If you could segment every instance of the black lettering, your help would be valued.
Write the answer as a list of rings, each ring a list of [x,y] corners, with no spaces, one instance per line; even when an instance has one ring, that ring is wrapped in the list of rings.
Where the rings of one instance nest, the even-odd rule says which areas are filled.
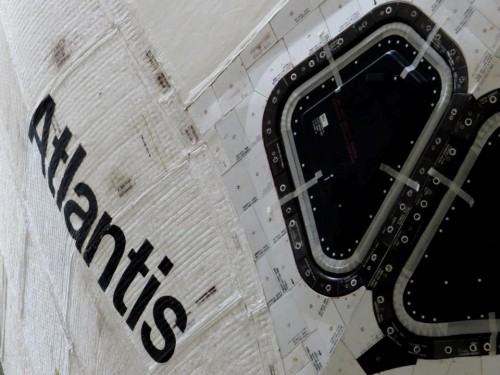
[[[138,299],[134,305],[126,321],[131,330],[134,330],[139,319],[142,314],[147,306],[159,287],[160,283],[153,274],[148,282],[142,291]],[[164,257],[158,268],[166,277],[171,270],[173,269],[173,264],[168,257]]]
[[[106,212],[104,212],[92,235],[90,240],[83,255],[85,262],[90,265],[103,237],[107,235],[111,236],[114,240],[114,248],[111,256],[98,282],[104,292],[106,290],[117,268],[125,250],[126,242],[125,236],[121,228],[111,223],[112,219],[110,215]]]
[[[151,300],[159,287],[160,283],[155,276],[152,276],[142,291],[138,299],[134,305],[126,321],[127,324],[133,332],[140,317]]]
[[[168,257],[165,256],[158,266],[158,269],[162,272],[164,276],[167,276],[172,269],[174,265],[173,264]]]
[[[147,276],[149,270],[145,263],[154,248],[147,239],[136,253],[133,248],[128,255],[130,262],[119,281],[115,290],[113,297],[113,303],[118,312],[122,315],[126,312],[127,308],[124,302],[124,296],[131,284],[140,272],[143,277]]]
[[[80,144],[71,159],[61,181],[56,200],[57,206],[60,210],[63,202],[65,198],[70,185],[75,175],[81,164],[86,156],[86,152]]]
[[[98,205],[95,195],[92,190],[87,184],[80,182],[74,189],[75,193],[80,197],[82,196],[86,198],[88,203],[88,210],[86,211],[76,202],[72,200],[67,201],[64,207],[64,215],[67,228],[69,233],[75,240],[76,247],[80,252],[84,242],[87,237],[91,227],[97,217]],[[76,215],[81,219],[82,223],[79,229],[74,228],[71,222],[71,215]]]
[[[30,123],[29,132],[29,138],[31,142],[35,139],[40,152],[41,157],[42,171],[44,177],[46,175],[45,162],[50,128],[55,109],[55,103],[49,94],[40,104],[35,111],[35,112]],[[39,123],[45,115],[44,125],[42,131],[42,137],[40,137],[36,130]]]
[[[53,145],[55,149],[50,161],[49,166],[47,179],[50,190],[53,196],[55,195],[55,190],[53,184],[53,178],[60,163],[62,161],[66,163],[68,156],[66,152],[66,148],[68,145],[72,137],[71,131],[66,127],[61,134],[60,138],[54,137],[53,141]]]
[[[168,323],[164,315],[164,311],[167,309],[171,309],[174,313],[176,317],[176,325],[183,333],[187,323],[187,315],[181,303],[173,297],[169,296],[163,296],[158,299],[155,304],[153,310],[153,315],[155,323],[165,342],[164,348],[157,348],[151,340],[151,335],[152,329],[147,322],[143,323],[141,331],[141,338],[145,349],[154,360],[159,363],[165,363],[171,358],[174,353],[176,344],[176,337],[171,327]]]
[[[67,126],[60,135],[53,138],[54,151],[49,163],[48,173],[46,169],[47,146],[55,108],[55,103],[49,94],[37,108],[31,120],[29,128],[29,138],[32,143],[35,138],[41,158],[43,176],[47,176],[49,188],[53,196],[56,196],[53,180],[61,163],[65,163],[66,167],[57,192],[56,203],[60,211],[70,186],[87,153],[80,144],[68,163],[67,148],[73,136]],[[176,321],[174,327],[178,327],[181,332],[185,331],[187,323],[187,315],[183,306],[175,297],[163,296],[156,301],[153,308],[153,316],[156,328],[165,342],[163,347],[156,347],[151,339],[152,327],[144,321],[141,330],[141,339],[146,350],[153,359],[160,363],[166,362],[173,356],[176,345],[176,337],[165,316],[165,310],[170,309],[175,315]],[[103,291],[107,289],[119,265],[125,251],[126,243],[125,235],[119,226],[112,224],[112,217],[105,211],[97,224],[83,253],[83,258],[89,267],[105,236],[110,236],[114,242],[111,254],[98,282]],[[76,196],[86,198],[88,207],[86,210],[74,200],[68,200],[64,207],[64,218],[68,232],[75,241],[76,247],[80,252],[97,217],[98,203],[93,190],[83,181],[74,186]],[[132,248],[128,255],[130,262],[119,280],[113,295],[113,303],[117,311],[123,316],[128,309],[124,301],[126,293],[139,273],[145,278],[149,271],[145,263],[154,249],[153,245],[146,239],[137,252]],[[134,304],[126,321],[132,332],[142,315],[161,285],[160,281],[152,275]],[[166,277],[173,268],[173,264],[166,255],[158,266],[158,270]],[[74,214],[82,224],[76,229],[71,220]],[[37,128],[43,117],[44,123],[41,135],[37,132]]]

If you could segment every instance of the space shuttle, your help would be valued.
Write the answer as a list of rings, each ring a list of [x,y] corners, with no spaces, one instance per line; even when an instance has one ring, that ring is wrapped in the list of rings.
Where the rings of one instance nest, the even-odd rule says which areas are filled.
[[[495,165],[500,159],[500,2],[496,0],[238,0],[197,1],[122,0],[0,1],[0,360],[4,374],[93,374],[430,375],[500,375],[500,308],[498,271],[500,187]]]

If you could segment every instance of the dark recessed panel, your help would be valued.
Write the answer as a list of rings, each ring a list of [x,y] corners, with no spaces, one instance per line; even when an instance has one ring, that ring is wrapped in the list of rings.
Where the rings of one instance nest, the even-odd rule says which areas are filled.
[[[380,169],[381,163],[401,169],[428,120],[441,93],[441,84],[438,72],[428,62],[422,62],[419,68],[402,79],[401,74],[404,68],[411,64],[415,51],[403,37],[391,36],[382,40],[346,67],[340,73],[346,81],[338,92],[336,82],[330,77],[321,82],[298,102],[292,116],[292,129],[300,167],[305,181],[312,179],[319,170],[324,175],[319,183],[308,190],[315,224],[324,254],[336,259],[345,259],[350,257],[376,214],[393,182],[392,178]]]
[[[500,158],[500,130],[496,130],[487,141],[462,188],[475,200],[472,207],[463,199],[459,197],[455,198],[444,219],[428,247],[405,290],[404,303],[407,311],[415,320],[425,322],[448,322],[483,319],[488,319],[489,313],[500,314],[500,299],[493,297],[500,287],[500,273],[496,260],[500,245],[500,238],[498,234],[500,227],[500,219],[497,214],[500,210],[500,183],[492,167]]]

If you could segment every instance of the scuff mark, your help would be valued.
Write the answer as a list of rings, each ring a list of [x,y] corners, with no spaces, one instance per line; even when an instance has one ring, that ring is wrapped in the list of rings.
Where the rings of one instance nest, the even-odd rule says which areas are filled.
[[[62,38],[56,45],[52,50],[52,56],[55,63],[58,68],[61,68],[64,64],[70,57],[70,55],[66,40],[65,38]]]
[[[160,65],[151,50],[146,51],[146,56],[150,64],[151,65],[156,76],[156,81],[161,88],[164,89],[161,91],[165,91],[169,89],[170,89],[171,86],[167,79],[166,75],[164,73],[161,69]]]
[[[254,47],[250,51],[253,56],[256,56],[261,54],[267,46],[268,42],[269,42],[273,35],[272,31],[267,31],[262,37],[259,43]]]
[[[157,74],[157,80],[161,87],[166,90],[170,88],[170,85],[167,80],[166,77],[163,72],[161,72]]]
[[[195,301],[196,305],[199,305],[206,301],[207,299],[215,293],[217,292],[217,290],[216,286],[212,286],[210,289],[199,298]]]
[[[112,182],[113,186],[118,193],[120,198],[122,197],[130,191],[133,187],[135,185],[133,181],[130,177],[119,175],[112,177]]]
[[[179,130],[183,138],[187,141],[189,145],[193,145],[197,144],[200,140],[200,136],[196,127],[189,123],[184,125],[179,129]]]

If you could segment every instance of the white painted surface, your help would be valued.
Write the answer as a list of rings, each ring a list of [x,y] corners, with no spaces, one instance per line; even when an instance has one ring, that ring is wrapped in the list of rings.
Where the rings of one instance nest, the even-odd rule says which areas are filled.
[[[160,61],[184,100],[188,102],[198,94],[205,87],[207,78],[217,71],[222,72],[220,66],[227,65],[229,56],[235,56],[240,48],[258,31],[282,1],[274,0],[253,0],[233,1],[227,0],[207,2],[202,2],[194,0],[182,1],[128,0],[143,25]]]

